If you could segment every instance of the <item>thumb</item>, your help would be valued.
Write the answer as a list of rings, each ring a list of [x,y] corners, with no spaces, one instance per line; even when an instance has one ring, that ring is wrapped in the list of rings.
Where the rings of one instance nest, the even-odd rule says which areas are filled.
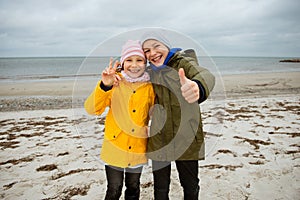
[[[178,73],[180,80],[181,85],[184,85],[186,82],[185,72],[184,72],[183,68],[180,68],[178,72]]]

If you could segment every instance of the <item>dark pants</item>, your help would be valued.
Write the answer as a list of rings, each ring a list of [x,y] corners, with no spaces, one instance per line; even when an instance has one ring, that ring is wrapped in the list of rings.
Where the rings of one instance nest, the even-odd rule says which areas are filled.
[[[180,181],[181,185],[183,188],[184,196],[184,200],[197,200],[198,198],[200,187],[199,188],[198,167],[198,160],[192,161],[175,161]],[[171,167],[171,163],[169,162],[152,161],[153,168],[154,184],[154,200],[169,200],[168,192],[169,194],[170,183]]]
[[[125,200],[137,200],[139,199],[140,191],[140,178],[142,170],[142,167],[141,167],[134,169],[127,168],[125,169],[106,165],[105,167],[107,180],[107,189],[106,193],[105,200],[117,200],[120,198],[122,191],[124,176],[125,173],[125,184],[126,188],[125,193]]]

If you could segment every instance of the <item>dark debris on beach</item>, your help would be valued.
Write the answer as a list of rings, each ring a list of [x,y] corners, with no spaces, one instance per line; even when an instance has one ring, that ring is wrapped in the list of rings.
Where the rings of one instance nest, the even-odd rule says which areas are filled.
[[[63,109],[68,109],[72,108],[83,107],[83,99],[81,100],[77,99],[75,100],[71,98],[73,97],[11,97],[7,98],[0,98],[0,112],[20,111],[27,110],[42,110]]]

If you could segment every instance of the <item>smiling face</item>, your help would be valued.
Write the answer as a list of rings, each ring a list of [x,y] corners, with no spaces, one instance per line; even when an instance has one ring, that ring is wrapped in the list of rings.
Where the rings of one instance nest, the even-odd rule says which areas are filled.
[[[162,43],[158,41],[153,39],[148,39],[150,40],[146,40],[143,44],[143,50],[146,57],[149,61],[150,62],[157,67],[161,66],[164,62],[167,57],[169,50],[167,46],[166,46]]]
[[[138,78],[138,77],[142,76],[145,71],[146,66],[145,59],[140,56],[136,55],[134,55],[125,59],[123,64],[124,70],[125,73],[132,78]]]

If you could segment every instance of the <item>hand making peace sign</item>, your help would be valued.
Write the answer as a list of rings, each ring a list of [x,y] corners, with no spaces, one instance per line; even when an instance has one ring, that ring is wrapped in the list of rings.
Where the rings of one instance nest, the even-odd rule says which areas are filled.
[[[113,66],[113,58],[110,58],[109,66],[105,69],[103,71],[101,75],[102,75],[102,81],[105,86],[112,86],[121,79],[120,78],[116,73],[117,68],[120,64],[120,63],[117,59],[114,64]]]

